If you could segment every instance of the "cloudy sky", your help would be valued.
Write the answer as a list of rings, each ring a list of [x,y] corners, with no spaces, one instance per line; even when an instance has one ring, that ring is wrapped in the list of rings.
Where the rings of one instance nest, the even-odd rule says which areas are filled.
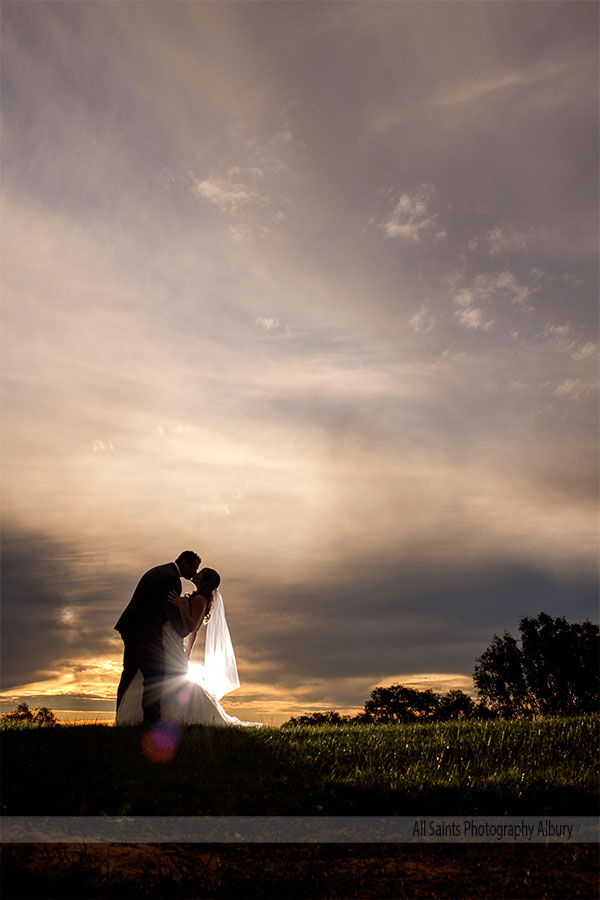
[[[113,625],[143,572],[191,547],[219,572],[243,687],[224,701],[229,712],[271,722],[316,709],[358,710],[377,683],[471,689],[474,662],[496,634],[543,610],[575,621],[596,617],[598,158],[598,6],[588,2],[206,2],[6,2],[2,3],[3,235],[3,709],[20,700],[110,719],[123,650]]]

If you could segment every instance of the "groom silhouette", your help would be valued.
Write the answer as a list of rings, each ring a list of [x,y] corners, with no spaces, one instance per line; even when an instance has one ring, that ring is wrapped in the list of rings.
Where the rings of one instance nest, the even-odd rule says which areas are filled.
[[[177,608],[167,599],[171,590],[181,595],[181,576],[189,579],[197,572],[201,559],[195,552],[187,550],[181,553],[174,562],[152,568],[142,576],[128,605],[115,625],[115,629],[121,634],[124,644],[123,669],[117,692],[117,710],[130,683],[139,669],[142,673],[144,682],[142,703],[144,724],[152,724],[160,719],[160,696],[162,683],[165,675],[165,663],[162,639],[162,627],[169,619],[183,637],[188,632],[183,626]]]

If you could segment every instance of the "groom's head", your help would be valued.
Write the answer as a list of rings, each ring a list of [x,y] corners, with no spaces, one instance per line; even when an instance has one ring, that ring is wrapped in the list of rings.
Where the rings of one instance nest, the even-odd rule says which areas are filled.
[[[196,573],[200,564],[201,560],[198,554],[193,551],[188,550],[181,553],[176,560],[176,562],[182,577],[189,579]]]

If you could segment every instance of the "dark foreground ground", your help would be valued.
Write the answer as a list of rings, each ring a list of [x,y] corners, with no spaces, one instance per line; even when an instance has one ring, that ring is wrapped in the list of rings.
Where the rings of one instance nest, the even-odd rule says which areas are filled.
[[[457,722],[437,724],[252,730],[190,726],[182,730],[168,755],[156,755],[143,729],[93,726],[39,729],[8,729],[2,735],[3,770],[1,808],[5,815],[129,816],[318,815],[595,815],[598,809],[598,716],[531,722]],[[4,846],[0,890],[3,900],[89,898],[136,900],[140,898],[250,898],[348,898],[396,898],[534,900],[598,897],[598,846],[565,844],[377,845],[339,844],[305,845],[34,844]]]
[[[3,850],[1,890],[3,900],[89,898],[134,900],[138,898],[270,898],[401,898],[479,898],[537,898],[598,898],[598,848],[593,845],[472,845],[468,846],[340,845],[285,846],[281,845],[52,845],[6,845]]]
[[[1,811],[6,815],[263,816],[375,815],[595,815],[598,809],[598,716],[532,721],[458,722],[285,729],[227,729],[195,725],[178,730],[171,744],[153,743],[153,733],[139,728],[113,728],[90,726],[3,730]]]

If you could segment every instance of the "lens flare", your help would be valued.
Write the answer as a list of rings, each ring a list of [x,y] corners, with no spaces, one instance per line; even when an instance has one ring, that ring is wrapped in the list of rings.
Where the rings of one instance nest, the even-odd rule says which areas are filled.
[[[175,752],[180,736],[179,728],[174,723],[167,720],[161,720],[154,725],[150,730],[143,735],[141,744],[143,752],[147,758],[153,762],[167,762],[171,760]]]
[[[181,706],[185,706],[189,702],[190,698],[190,692],[187,688],[183,687],[178,692],[176,696],[178,702]]]

